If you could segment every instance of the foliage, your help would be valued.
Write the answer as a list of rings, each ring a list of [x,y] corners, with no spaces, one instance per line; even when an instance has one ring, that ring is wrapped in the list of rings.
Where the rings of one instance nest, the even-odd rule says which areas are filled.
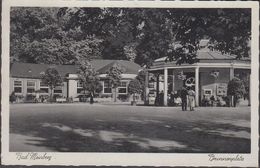
[[[46,84],[50,88],[51,92],[51,96],[50,94],[51,100],[53,97],[53,91],[55,87],[60,86],[63,84],[63,81],[61,76],[58,71],[54,68],[48,68],[42,75],[42,82]]]
[[[80,82],[81,82],[84,92],[85,93],[89,93],[91,97],[92,100],[94,96],[96,92],[97,93],[101,92],[102,88],[102,87],[99,81],[100,81],[98,74],[89,62],[87,61],[82,60],[78,70],[78,77]]]
[[[197,62],[197,52],[200,48],[200,39],[210,39],[209,45],[210,49],[236,55],[238,59],[245,57],[249,57],[249,44],[251,37],[251,13],[250,9],[242,9],[234,8],[226,9],[216,8],[200,9],[154,8],[24,8],[16,7],[11,9],[11,61],[17,61],[37,63],[70,64],[78,63],[79,58],[83,57],[89,59],[98,58],[131,60],[141,65],[145,64],[150,65],[154,60],[163,56],[167,56],[167,61],[174,61],[178,64]]]
[[[57,17],[59,8],[21,8],[11,8],[11,40],[10,44],[12,49],[11,52],[11,62],[19,61],[20,62],[40,63],[53,64],[73,64],[78,63],[79,59],[84,58],[88,59],[99,58],[101,53],[102,48],[99,44],[103,41],[94,36],[96,35],[85,35],[81,30],[76,28],[67,30],[65,26],[67,22],[68,17],[59,18]]]
[[[163,55],[168,57],[168,61],[176,60],[178,64],[187,63],[191,64],[197,61],[196,56],[197,52],[200,48],[199,44],[200,40],[205,38],[210,39],[211,49],[216,49],[224,53],[235,54],[239,58],[244,57],[248,57],[250,34],[251,30],[250,23],[251,18],[249,9],[180,9],[132,8],[78,8],[73,10],[68,9],[71,16],[70,23],[76,27],[81,27],[87,33],[102,36],[105,42],[105,49],[103,52],[103,58],[113,58],[122,59],[122,55],[125,55],[125,59],[133,59],[140,64],[149,63]]]
[[[122,77],[121,75],[123,72],[123,67],[121,67],[118,63],[114,63],[116,64],[112,64],[114,65],[112,66],[111,67],[106,73],[108,74],[106,76],[109,82],[110,86],[112,86],[112,88],[117,88],[120,83]]]
[[[140,80],[135,79],[133,80],[131,80],[128,86],[128,92],[131,94],[141,94],[143,92],[143,88],[140,82],[138,81]]]
[[[114,90],[113,97],[114,95],[114,100],[116,103],[116,99],[117,93],[116,93],[117,88],[120,84],[122,76],[121,75],[124,71],[123,67],[122,67],[117,63],[113,64],[110,69],[106,72],[107,74],[106,76],[109,84]]]
[[[250,90],[250,75],[246,73],[242,73],[244,74],[241,74],[240,80],[242,81],[245,88],[245,95],[244,96],[249,99],[250,93],[249,94]]]
[[[126,55],[126,59],[130,61],[134,62],[135,58],[137,57],[136,48],[136,44],[133,43],[125,46],[124,46],[123,50],[124,48],[124,54]]]
[[[227,90],[227,94],[231,96],[233,96],[237,99],[242,98],[245,93],[245,87],[242,80],[241,80],[237,78],[234,78],[230,81],[229,81]]]
[[[145,91],[146,87],[145,84],[146,72],[144,70],[140,70],[142,71],[139,71],[137,76],[136,77],[136,78],[139,82],[141,86],[142,91],[141,94],[142,99],[146,98],[145,97]]]

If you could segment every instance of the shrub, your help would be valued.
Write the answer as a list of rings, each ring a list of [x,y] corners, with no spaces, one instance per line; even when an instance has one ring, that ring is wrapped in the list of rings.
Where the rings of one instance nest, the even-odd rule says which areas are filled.
[[[227,95],[232,96],[233,96],[237,99],[242,98],[245,93],[245,87],[243,81],[237,78],[233,78],[230,82],[229,80],[227,91]]]
[[[26,98],[27,101],[31,101],[35,99],[36,97],[36,96],[32,94],[28,94],[27,93]]]
[[[122,101],[127,101],[129,97],[128,95],[118,95],[118,99]]]
[[[128,86],[128,90],[129,94],[133,95],[133,100],[135,103],[136,99],[136,94],[142,94],[143,92],[143,88],[140,82],[138,81],[140,80],[135,79],[131,81],[130,82]]]

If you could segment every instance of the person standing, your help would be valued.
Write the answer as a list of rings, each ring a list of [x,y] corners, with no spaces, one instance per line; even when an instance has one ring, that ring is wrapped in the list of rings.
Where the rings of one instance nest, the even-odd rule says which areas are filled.
[[[213,95],[210,97],[211,106],[214,106],[215,98]]]
[[[188,95],[189,105],[190,111],[194,111],[195,103],[195,91],[190,88],[188,91]]]
[[[13,91],[10,96],[10,102],[12,103],[16,102],[16,99],[15,92]]]
[[[183,87],[180,94],[182,103],[182,111],[186,111],[187,109],[187,97],[188,93],[186,88],[184,87]]]

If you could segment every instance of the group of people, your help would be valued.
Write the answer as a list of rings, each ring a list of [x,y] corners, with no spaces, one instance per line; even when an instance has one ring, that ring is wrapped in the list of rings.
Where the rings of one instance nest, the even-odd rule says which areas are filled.
[[[180,93],[180,95],[182,102],[182,111],[186,111],[188,106],[189,106],[190,111],[194,111],[195,105],[195,91],[188,87],[189,88],[183,87]]]
[[[182,90],[179,91],[181,92],[175,93],[172,92],[170,98],[169,105],[176,105],[181,104],[183,112],[184,111],[186,111],[189,106],[190,111],[194,111],[195,105],[195,91],[193,90],[189,87],[183,87]],[[159,106],[163,106],[163,100],[164,94],[162,90],[156,97],[155,101],[155,105]]]

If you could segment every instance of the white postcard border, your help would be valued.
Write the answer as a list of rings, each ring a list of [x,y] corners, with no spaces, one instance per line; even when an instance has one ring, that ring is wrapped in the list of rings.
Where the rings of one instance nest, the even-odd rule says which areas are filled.
[[[248,2],[202,2],[164,2],[155,1],[157,2],[117,1],[118,2],[110,1],[95,1],[63,0],[4,0],[2,8],[2,80],[2,151],[1,155],[3,164],[10,165],[98,165],[96,166],[107,165],[136,166],[230,166],[253,167],[258,166],[258,131],[258,120],[259,118],[258,113],[259,97],[258,99],[259,87],[259,76],[258,72],[259,68],[259,17],[259,3],[250,1]],[[9,152],[9,68],[9,46],[10,42],[9,38],[10,22],[10,7],[14,7],[17,6],[22,6],[61,7],[67,6],[80,7],[145,7],[154,8],[158,7],[163,8],[167,8],[171,7],[176,8],[252,8],[252,38],[251,45],[252,49],[251,66],[252,81],[251,82],[252,91],[251,108],[251,154],[239,154],[245,159],[242,162],[238,161],[209,161],[209,153],[203,154],[164,153],[69,153],[47,152],[47,155],[51,156],[51,160],[18,160],[16,152]],[[237,154],[214,154],[219,157],[236,157]],[[44,154],[44,152],[38,154]]]

